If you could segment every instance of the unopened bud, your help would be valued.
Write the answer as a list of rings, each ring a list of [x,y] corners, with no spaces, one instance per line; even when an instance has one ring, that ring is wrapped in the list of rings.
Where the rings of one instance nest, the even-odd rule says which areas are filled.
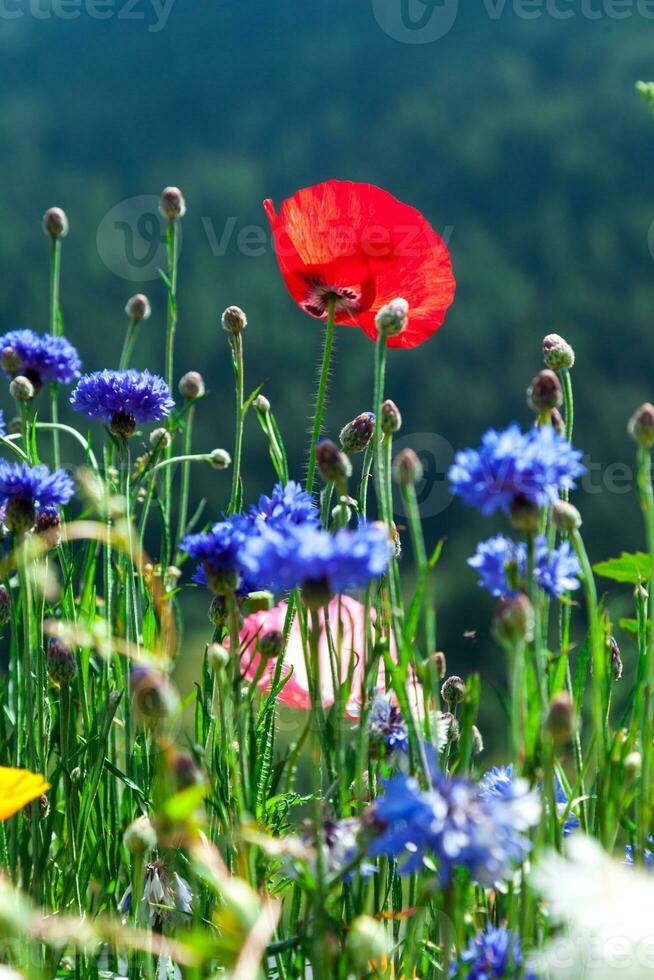
[[[344,451],[350,453],[356,453],[364,451],[373,437],[375,425],[375,415],[371,412],[364,412],[345,425],[341,431],[340,436],[341,445]]]
[[[405,449],[396,456],[393,462],[393,472],[396,480],[403,486],[415,485],[423,478],[424,472],[423,466],[417,454],[411,449]]]
[[[174,715],[179,706],[179,699],[175,689],[166,675],[160,671],[147,667],[135,666],[131,670],[132,705],[135,718],[142,727],[154,728]]]
[[[179,383],[179,391],[182,396],[190,400],[193,400],[204,395],[206,390],[204,380],[201,374],[195,371],[190,371],[183,375]]]
[[[528,402],[536,413],[546,412],[558,407],[562,404],[563,394],[559,379],[554,371],[548,369],[540,372],[533,380],[528,390]]]
[[[35,388],[32,382],[25,376],[19,375],[10,382],[9,391],[12,398],[19,403],[28,403],[35,397]]]
[[[237,306],[230,306],[223,312],[221,320],[223,329],[234,335],[238,335],[244,330],[247,325],[247,318],[243,310]]]
[[[450,744],[458,741],[460,737],[460,727],[457,719],[452,712],[444,712],[441,717],[442,722],[447,740]]]
[[[351,475],[352,467],[349,459],[339,448],[335,443],[328,439],[319,439],[314,448],[315,458],[317,467],[321,475],[326,482],[332,482],[342,486]]]
[[[552,517],[554,525],[560,530],[567,533],[572,533],[580,528],[582,523],[582,519],[580,514],[576,507],[568,502],[561,500],[557,500],[554,504],[552,510]]]
[[[157,841],[157,837],[156,832],[150,820],[147,816],[141,816],[131,823],[125,832],[123,837],[123,841],[128,852],[141,857],[149,853],[156,847]]]
[[[654,406],[650,403],[644,403],[634,414],[631,418],[628,425],[628,431],[631,437],[644,448],[650,449],[654,444]]]
[[[41,542],[46,544],[49,549],[57,548],[61,543],[62,538],[61,525],[61,518],[59,513],[55,507],[47,507],[40,511],[37,516],[35,524],[35,531],[41,540]]]
[[[574,707],[570,695],[566,692],[562,692],[551,699],[546,724],[550,735],[555,745],[561,747],[571,739],[574,729]]]
[[[12,376],[16,375],[20,369],[21,363],[21,358],[15,349],[9,346],[2,349],[0,356],[0,366],[5,373]]]
[[[433,665],[439,679],[443,679],[446,673],[447,667],[445,653],[438,651],[429,656],[429,660]]]
[[[442,698],[446,703],[450,709],[462,702],[465,696],[465,683],[461,677],[457,676],[450,676],[444,683],[441,690],[441,694]]]
[[[395,403],[392,400],[388,399],[382,403],[381,410],[381,426],[383,434],[393,434],[400,430],[402,423],[402,417],[400,411]]]
[[[550,334],[543,339],[542,346],[543,358],[548,368],[554,371],[558,371],[562,368],[572,368],[575,361],[575,354],[573,349],[569,343],[563,338],[557,334]]]
[[[479,729],[476,725],[473,725],[471,729],[472,743],[472,750],[474,755],[480,755],[484,750],[484,744],[482,735]]]
[[[183,752],[175,752],[172,761],[171,768],[177,784],[178,789],[182,790],[187,789],[203,781],[202,773],[189,753]]]
[[[172,186],[168,186],[162,191],[159,204],[159,208],[161,215],[170,221],[174,221],[184,216],[186,212],[186,205],[184,197],[179,188]]]
[[[228,614],[224,598],[220,596],[214,596],[210,605],[208,616],[211,623],[218,629],[223,628],[226,624]]]
[[[539,509],[537,504],[530,498],[524,494],[520,493],[511,501],[509,515],[512,523],[514,527],[524,532],[531,533],[537,529],[539,518]]]
[[[347,949],[354,965],[360,975],[369,974],[371,963],[380,962],[389,954],[389,943],[383,923],[368,915],[360,915],[352,921],[348,935],[347,944]]]
[[[282,651],[284,642],[283,633],[278,630],[272,630],[261,634],[257,642],[257,649],[264,660],[269,660],[276,659]]]
[[[270,411],[270,401],[262,394],[260,394],[255,397],[252,404],[256,411],[261,414],[268,414]]]
[[[557,435],[563,436],[566,432],[565,422],[558,408],[555,408],[551,410],[549,422]]]
[[[167,448],[171,445],[172,437],[170,431],[160,426],[152,431],[149,438],[150,446],[156,450],[162,450]]]
[[[375,318],[375,322],[378,332],[387,337],[392,337],[400,334],[405,330],[408,323],[409,305],[405,299],[401,298],[396,298],[381,308]]]
[[[208,457],[208,461],[213,468],[217,470],[223,470],[229,467],[231,463],[231,457],[229,453],[223,449],[219,448],[212,450]]]
[[[148,319],[151,315],[151,306],[148,297],[143,294],[134,294],[128,301],[125,308],[126,314],[133,320],[138,321]]]
[[[210,668],[215,671],[221,671],[229,664],[230,658],[229,652],[225,647],[218,643],[211,643],[207,650],[207,661]]]
[[[528,642],[533,638],[534,626],[534,610],[527,596],[523,593],[517,593],[501,600],[499,606],[494,625],[496,636],[502,644],[511,647],[523,642]]]
[[[53,239],[64,237],[68,234],[69,226],[67,216],[63,209],[56,207],[51,207],[45,213],[43,219],[43,228],[46,234],[50,235]]]
[[[75,655],[70,647],[57,637],[52,637],[48,643],[47,656],[47,666],[48,674],[52,681],[62,687],[70,686],[77,673],[77,663]]]

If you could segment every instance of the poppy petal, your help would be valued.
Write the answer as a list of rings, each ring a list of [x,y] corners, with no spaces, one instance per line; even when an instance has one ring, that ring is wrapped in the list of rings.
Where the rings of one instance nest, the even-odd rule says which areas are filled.
[[[25,770],[0,767],[0,820],[4,820],[16,813],[26,805],[46,792],[50,787],[43,777]]]

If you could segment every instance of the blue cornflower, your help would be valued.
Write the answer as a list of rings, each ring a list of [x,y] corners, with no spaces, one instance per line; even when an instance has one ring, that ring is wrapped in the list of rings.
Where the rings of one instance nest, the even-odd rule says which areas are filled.
[[[240,594],[247,594],[263,587],[252,574],[251,568],[246,565],[244,560],[250,538],[257,533],[256,524],[251,515],[233,514],[224,521],[215,524],[206,532],[188,535],[182,540],[180,546],[182,550],[199,562],[194,580],[199,584],[208,585],[218,595],[224,595],[235,591]]]
[[[301,587],[316,597],[317,604],[324,604],[331,595],[366,586],[369,582],[385,573],[391,559],[391,544],[386,528],[376,525],[361,524],[357,530],[340,529],[333,534],[311,524],[292,526],[287,524],[283,527],[263,527],[260,534],[250,538],[245,559],[252,572],[271,591],[282,592]]]
[[[557,814],[559,820],[566,814],[562,828],[563,838],[567,837],[580,826],[580,822],[573,809],[568,809],[569,798],[558,776],[559,775],[555,775],[554,785]]]
[[[6,426],[5,422],[4,413],[2,409],[0,409],[0,436],[4,436],[6,433]]]
[[[404,875],[420,871],[429,855],[438,861],[441,884],[446,885],[455,867],[465,867],[478,884],[490,886],[509,877],[515,864],[523,862],[532,845],[524,832],[538,822],[540,810],[537,794],[528,790],[522,795],[507,799],[502,796],[486,798],[480,795],[477,786],[463,779],[446,777],[439,773],[433,773],[432,788],[423,792],[415,778],[400,773],[385,782],[385,793],[372,804],[372,819],[380,831],[380,836],[371,845],[370,853],[400,859],[399,872]]]
[[[112,431],[120,435],[131,435],[137,423],[157,421],[170,414],[174,404],[167,384],[160,376],[150,374],[147,370],[142,372],[132,369],[123,371],[104,370],[85,375],[80,380],[70,398],[73,409],[84,413],[90,418],[99,418],[110,424]]]
[[[475,555],[468,559],[467,563],[479,572],[478,584],[497,597],[514,594],[526,575],[527,555],[524,543],[516,543],[501,534],[479,544]],[[536,584],[553,599],[579,587],[580,583],[577,576],[581,574],[581,566],[568,541],[562,542],[558,548],[549,549],[545,537],[540,536],[535,543],[536,555],[535,574]],[[513,567],[513,588],[509,584],[508,570]]]
[[[408,753],[408,731],[398,706],[392,703],[390,695],[378,691],[373,698],[367,720],[367,725],[371,741],[383,742],[391,752],[397,750],[405,754]]]
[[[575,479],[585,472],[580,453],[562,436],[558,435],[550,425],[534,428],[523,434],[516,423],[501,431],[488,430],[483,437],[480,450],[468,449],[457,453],[449,474],[451,492],[461,497],[465,503],[478,508],[486,516],[499,509],[508,512],[512,502],[518,496],[539,507],[553,502],[561,491],[574,489]]]
[[[634,848],[630,845],[626,845],[625,850],[625,859],[624,864],[630,867],[635,867]],[[646,869],[651,870],[653,865],[653,855],[651,850],[645,847],[644,852],[644,865]],[[654,839],[651,835],[647,838],[649,843],[654,843]]]
[[[5,376],[12,377],[18,375],[26,376],[38,390],[44,381],[51,381],[67,385],[80,376],[81,369],[81,361],[75,347],[63,337],[57,337],[47,334],[41,336],[28,329],[18,329],[7,332],[0,339],[0,360]]]
[[[66,505],[74,493],[74,483],[65,471],[60,469],[52,472],[44,465],[30,466],[27,462],[15,463],[0,460],[0,505],[7,507],[5,519],[8,527],[13,531],[27,531],[33,526],[37,511],[57,505]]]
[[[267,526],[278,527],[282,524],[298,525],[319,523],[320,515],[312,497],[300,484],[294,481],[290,481],[284,485],[280,482],[276,484],[270,496],[261,495],[257,505],[252,507],[250,511],[252,516],[266,522]]]
[[[459,977],[468,980],[493,980],[514,977],[522,963],[522,954],[519,936],[514,935],[504,927],[497,928],[490,925],[471,940],[468,946],[460,955],[459,962],[451,965],[450,978]],[[524,980],[534,980],[534,974],[527,972]]]
[[[483,775],[479,785],[479,794],[482,799],[503,799],[507,801],[526,800],[525,789],[526,781],[521,779],[515,779],[513,775],[513,768],[511,764],[505,767],[493,767]],[[558,777],[555,775],[555,793],[557,808],[557,816],[561,819],[566,812],[569,799]],[[562,829],[564,838],[568,836],[581,825],[573,810],[568,810]]]

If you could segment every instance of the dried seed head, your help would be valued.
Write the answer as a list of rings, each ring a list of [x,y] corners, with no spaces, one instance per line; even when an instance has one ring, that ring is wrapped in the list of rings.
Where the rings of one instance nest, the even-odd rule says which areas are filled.
[[[375,322],[378,332],[387,337],[392,337],[401,334],[406,328],[408,323],[409,309],[409,304],[404,298],[396,298],[381,308],[375,318]]]
[[[69,227],[67,216],[63,209],[56,207],[51,207],[45,213],[43,219],[43,228],[46,234],[50,235],[54,239],[65,237],[68,233]]]
[[[36,392],[33,384],[26,376],[18,375],[10,382],[9,389],[11,397],[18,403],[29,403],[35,396]]]
[[[151,315],[151,306],[148,297],[143,294],[134,294],[128,301],[125,308],[126,314],[132,319],[138,321],[148,319]]]
[[[650,449],[654,444],[654,406],[650,403],[644,403],[633,415],[630,420],[628,426],[628,431],[631,437],[644,448]]]
[[[204,380],[201,374],[195,371],[190,371],[183,375],[179,383],[179,390],[181,395],[189,400],[193,400],[204,395],[206,390]]]
[[[172,186],[164,188],[161,194],[159,206],[160,214],[170,221],[174,221],[184,216],[186,212],[186,205],[184,197],[179,188]]]
[[[527,393],[528,402],[534,411],[538,413],[547,412],[559,407],[563,400],[563,394],[559,378],[554,371],[547,369],[541,371],[532,381]]]
[[[547,367],[554,371],[558,371],[564,367],[570,369],[574,365],[575,359],[575,354],[573,348],[562,337],[557,334],[550,334],[543,339],[542,346],[543,357]]]
[[[244,330],[247,325],[247,318],[242,309],[237,306],[231,306],[224,310],[221,319],[223,329],[234,335],[240,334]]]

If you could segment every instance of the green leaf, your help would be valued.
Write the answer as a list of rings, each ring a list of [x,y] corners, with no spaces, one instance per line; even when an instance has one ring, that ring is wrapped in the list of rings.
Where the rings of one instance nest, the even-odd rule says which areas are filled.
[[[210,791],[210,785],[201,782],[179,792],[167,800],[163,806],[163,810],[166,816],[173,822],[180,822],[188,819],[194,814]]]
[[[594,571],[600,576],[620,582],[635,584],[643,580],[649,580],[654,572],[654,568],[651,555],[644,553],[631,554],[623,552],[619,558],[610,559],[594,565]]]

